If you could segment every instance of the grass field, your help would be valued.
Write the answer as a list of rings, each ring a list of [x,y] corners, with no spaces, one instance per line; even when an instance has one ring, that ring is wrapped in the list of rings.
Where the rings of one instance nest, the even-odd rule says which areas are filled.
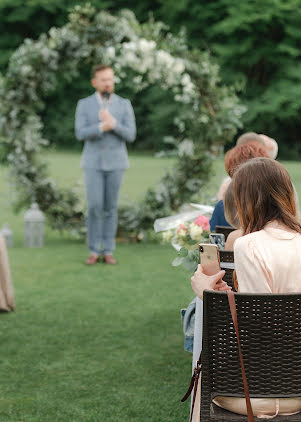
[[[175,159],[165,158],[155,159],[150,155],[132,154],[130,159],[131,167],[126,173],[124,182],[121,193],[121,201],[127,198],[136,199],[142,199],[147,187],[154,186],[167,169],[171,168]],[[77,152],[62,152],[58,153],[54,151],[47,154],[47,159],[54,179],[62,186],[69,186],[82,179],[82,171],[80,168],[80,154]],[[222,158],[217,158],[214,163],[213,177],[206,188],[214,197],[222,179],[226,176]],[[301,196],[301,164],[296,162],[290,162],[282,161],[290,174],[300,198]]]
[[[69,422],[164,421],[181,421],[187,418],[189,404],[181,404],[180,400],[189,380],[191,365],[191,355],[183,351],[183,339],[180,320],[180,308],[186,306],[193,297],[188,276],[182,269],[175,270],[170,264],[175,252],[169,247],[156,244],[119,244],[116,253],[119,265],[113,268],[100,264],[91,268],[83,265],[87,252],[85,245],[48,229],[45,248],[33,250],[22,247],[22,214],[15,216],[6,204],[10,196],[5,180],[6,169],[2,168],[0,190],[2,199],[1,222],[8,221],[15,234],[15,247],[9,250],[12,273],[15,287],[17,308],[14,313],[0,315],[1,350],[0,422]],[[167,166],[171,164],[170,160],[161,161],[146,157],[132,156],[122,193],[134,199],[141,198],[146,187],[154,185]],[[50,153],[48,157],[52,174],[61,185],[73,184],[81,175],[78,154]]]
[[[189,303],[192,297],[187,274],[169,267],[174,252],[168,247],[152,245],[119,245],[116,255],[120,264],[112,268],[100,264],[92,268],[87,268],[81,263],[86,254],[83,246],[67,240],[54,239],[42,250],[31,251],[18,247],[9,252],[16,290],[17,306],[16,312],[1,316],[1,374],[0,421],[23,421],[71,422],[88,421],[183,421],[189,409],[179,401],[188,381],[191,364],[191,355],[183,351],[183,339],[181,331],[179,309]]]
[[[1,377],[0,382],[0,422],[7,422],[181,422],[188,419],[189,403],[181,404],[180,399],[186,390],[191,370],[191,354],[184,352],[179,309],[187,305],[193,297],[189,280],[189,274],[180,268],[175,269],[169,265],[175,253],[170,247],[152,243],[146,244],[119,244],[115,253],[120,265],[110,267],[100,264],[92,268],[82,265],[87,253],[85,245],[48,229],[45,248],[35,250],[26,249],[22,245],[22,215],[13,215],[7,203],[11,195],[4,179],[8,169],[2,168],[0,186],[1,202],[0,223],[8,221],[15,233],[15,247],[9,250],[10,259],[16,295],[17,309],[11,314],[0,314],[1,353],[0,358]],[[121,196],[140,200],[146,188],[155,184],[167,167],[172,166],[172,160],[153,159],[149,156],[131,155],[131,169],[127,172]],[[46,155],[50,165],[51,173],[60,185],[71,185],[81,178],[78,153],[51,152]],[[300,196],[301,190],[301,165],[297,163],[286,163]],[[215,167],[217,173],[210,186],[210,191],[213,196],[223,175],[223,161],[217,160]]]

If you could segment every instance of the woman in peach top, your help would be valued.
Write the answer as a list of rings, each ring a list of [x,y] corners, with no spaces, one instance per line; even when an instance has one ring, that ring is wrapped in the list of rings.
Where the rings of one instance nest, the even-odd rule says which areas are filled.
[[[301,226],[297,217],[293,186],[287,171],[279,162],[266,158],[255,158],[240,166],[233,177],[235,200],[238,215],[242,230],[244,235],[235,241],[234,248],[235,265],[239,292],[250,293],[282,293],[301,292]],[[272,418],[278,415],[293,414],[301,411],[301,398],[265,398],[261,399],[253,398],[251,401],[254,415],[261,418]],[[211,277],[205,276],[200,265],[197,271],[191,279],[193,291],[201,298],[204,289],[218,288],[223,272]],[[213,402],[226,409],[241,414],[247,414],[244,398],[222,397],[216,397]],[[221,289],[225,290],[224,284]]]

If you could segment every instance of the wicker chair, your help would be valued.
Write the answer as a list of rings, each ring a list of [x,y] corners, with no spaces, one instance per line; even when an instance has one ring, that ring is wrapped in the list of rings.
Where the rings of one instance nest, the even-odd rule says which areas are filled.
[[[235,294],[241,345],[248,384],[250,397],[301,397],[301,294]],[[201,406],[200,422],[219,422],[224,421],[243,422],[247,421],[247,417],[230,412],[220,408],[212,403],[212,399],[217,395],[238,397],[244,397],[244,393],[236,338],[226,293],[222,292],[204,291],[204,300],[202,371]],[[276,422],[301,422],[301,413],[289,416],[277,416],[272,420]],[[254,418],[259,422],[263,419]]]
[[[215,232],[217,233],[221,233],[224,234],[225,238],[225,242],[226,241],[228,236],[232,231],[236,230],[235,228],[228,226],[221,226],[217,225],[215,228]]]
[[[220,260],[221,262],[234,263],[234,252],[229,250],[223,250],[219,251],[220,256]]]
[[[224,269],[226,272],[225,277],[224,275],[223,280],[227,282],[227,284],[231,286],[233,290],[235,290],[234,285],[233,275],[234,265],[234,252],[232,251],[219,251],[221,265],[221,269]],[[233,264],[232,268],[231,268],[226,265],[222,265],[224,264]]]

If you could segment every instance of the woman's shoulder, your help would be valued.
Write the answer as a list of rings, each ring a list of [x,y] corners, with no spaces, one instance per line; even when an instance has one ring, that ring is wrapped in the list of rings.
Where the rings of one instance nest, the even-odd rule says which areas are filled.
[[[225,246],[225,250],[233,250],[236,240],[242,236],[242,231],[240,228],[229,233]]]
[[[218,214],[225,216],[224,215],[224,204],[223,200],[220,200],[216,203],[214,211],[217,215]]]
[[[273,222],[269,223],[265,226],[264,231],[267,236],[272,237],[276,240],[289,240],[287,241],[293,240],[293,239],[298,241],[298,243],[301,239],[301,233],[300,233],[289,228],[278,222]]]
[[[224,204],[222,199],[218,201],[215,206],[216,209],[224,209]]]
[[[247,248],[251,249],[254,248],[264,248],[268,245],[272,245],[274,243],[278,241],[289,241],[294,240],[301,243],[301,234],[297,232],[285,230],[283,228],[279,228],[272,225],[267,225],[264,229],[245,235],[239,238],[235,242],[234,247],[234,251],[239,250],[237,251],[243,250]]]
[[[236,257],[244,255],[253,256],[257,251],[265,248],[267,244],[266,235],[263,229],[243,236],[236,239],[234,243],[234,253]]]
[[[261,231],[258,231],[244,235],[236,239],[235,244],[235,248],[239,248],[253,243],[257,241],[257,239],[261,239],[264,235],[263,230],[259,230]]]

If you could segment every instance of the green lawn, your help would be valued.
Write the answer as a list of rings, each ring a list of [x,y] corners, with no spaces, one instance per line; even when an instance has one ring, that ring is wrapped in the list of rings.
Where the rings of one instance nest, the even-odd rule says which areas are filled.
[[[155,244],[119,244],[115,253],[120,265],[110,267],[100,264],[91,268],[82,264],[87,254],[85,245],[48,229],[45,248],[34,250],[22,248],[22,215],[13,215],[8,205],[11,194],[5,181],[6,169],[2,167],[0,186],[1,202],[0,223],[8,221],[15,233],[15,247],[9,250],[10,259],[16,295],[17,308],[15,313],[0,314],[1,347],[0,422],[131,422],[181,422],[188,419],[189,403],[181,404],[180,399],[186,390],[191,370],[191,354],[184,352],[179,309],[187,305],[193,297],[188,274],[181,268],[174,269],[170,264],[175,252],[169,247]],[[121,196],[141,199],[146,188],[155,184],[167,167],[172,166],[172,159],[160,160],[147,156],[131,155],[131,169],[127,172]],[[81,176],[78,153],[51,152],[47,154],[52,174],[60,185],[67,186],[76,182]],[[297,189],[301,194],[301,165],[296,163],[286,163]],[[222,160],[216,160],[216,175],[210,185],[210,194],[214,195],[223,174]]]
[[[147,188],[154,185],[163,175],[166,169],[170,168],[175,160],[167,158],[156,159],[150,154],[139,155],[135,154],[131,154],[130,161],[130,169],[125,174],[125,179],[122,187],[121,196],[121,201],[127,198],[136,199],[142,199]],[[83,183],[82,169],[80,167],[80,152],[56,152],[54,151],[47,154],[47,160],[54,178],[57,183],[61,186],[67,187],[75,184],[79,181]]]
[[[183,270],[172,268],[170,264],[175,252],[168,246],[153,244],[119,244],[115,255],[121,264],[113,268],[100,264],[91,268],[83,264],[87,251],[85,245],[48,229],[45,248],[34,250],[22,248],[22,215],[14,215],[6,204],[9,197],[8,186],[4,183],[5,167],[1,175],[0,189],[2,200],[1,221],[8,221],[14,230],[16,246],[9,251],[17,304],[16,313],[1,314],[1,343],[0,422],[73,422],[160,421],[184,421],[189,413],[189,403],[183,404],[179,401],[189,382],[191,366],[191,354],[183,351],[183,339],[180,320],[180,308],[186,306],[193,297],[188,276]],[[154,185],[167,166],[172,165],[170,160],[155,160],[150,157],[131,156],[131,167],[126,176],[122,194],[141,199],[145,188]],[[47,155],[51,165],[51,172],[60,184],[67,185],[81,176],[78,154],[52,153]]]
[[[0,421],[48,422],[95,421],[182,421],[187,417],[188,405],[180,403],[180,399],[187,385],[191,366],[191,355],[183,351],[183,338],[181,330],[179,309],[189,303],[192,297],[189,280],[186,273],[169,267],[174,252],[168,247],[136,244],[119,245],[116,255],[120,263],[117,267],[108,267],[102,264],[87,269],[82,263],[86,251],[82,244],[53,238],[45,248],[33,251],[22,248],[10,249],[10,256],[17,297],[17,309],[15,313],[1,315],[1,376]]]

